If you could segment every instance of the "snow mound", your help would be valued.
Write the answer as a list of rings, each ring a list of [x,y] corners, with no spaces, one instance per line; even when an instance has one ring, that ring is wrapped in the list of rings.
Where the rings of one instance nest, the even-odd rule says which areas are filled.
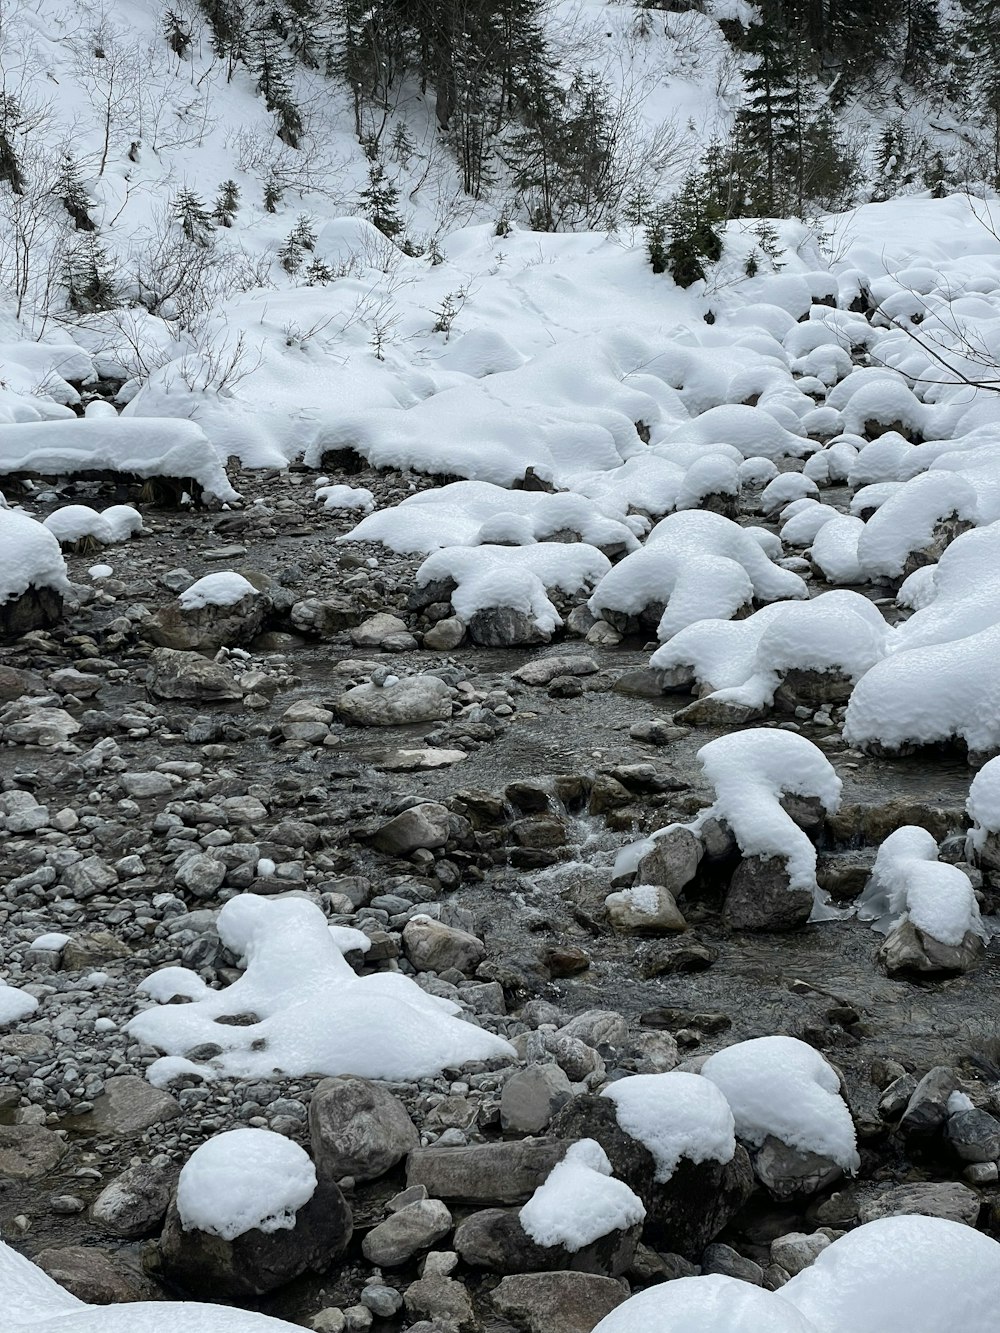
[[[939,1218],[910,1215],[883,1218],[860,1227],[834,1241],[816,1260],[781,1289],[781,1298],[795,1306],[819,1333],[939,1333],[950,1328],[965,1333],[994,1333],[1000,1300],[1000,1244],[973,1228]]]
[[[39,1001],[27,992],[17,987],[11,986],[0,980],[0,1026],[5,1026],[19,1021],[38,1009]]]
[[[0,425],[0,474],[20,473],[67,475],[98,470],[149,478],[158,476],[195,481],[206,494],[227,502],[238,499],[219,458],[203,431],[191,421],[153,418],[74,418],[63,420],[24,423],[14,426]]]
[[[587,544],[538,543],[525,546],[498,546],[454,547],[433,552],[416,572],[416,587],[421,588],[433,583],[452,581],[456,586],[450,597],[455,613],[467,622],[481,611],[498,607],[509,607],[530,617],[541,634],[552,634],[563,622],[548,595],[550,589],[573,595],[592,588],[612,568],[609,559],[594,547]]]
[[[977,496],[974,487],[958,473],[921,473],[893,493],[868,521],[858,539],[857,552],[860,566],[868,579],[902,577],[908,557],[931,547],[939,523],[951,518],[974,522],[977,514]]]
[[[734,446],[745,458],[760,457],[775,461],[790,457],[802,457],[814,451],[815,443],[784,428],[764,409],[736,404],[722,404],[703,412],[692,420],[673,429],[666,438],[671,441],[689,442],[705,445],[722,443]]]
[[[325,511],[352,511],[357,510],[368,512],[375,508],[375,499],[373,493],[366,488],[349,486],[344,484],[333,484],[318,486],[315,492],[316,502],[322,501]]]
[[[377,541],[399,553],[429,552],[448,547],[473,546],[504,541],[516,545],[544,541],[564,533],[592,546],[621,546],[628,551],[638,549],[639,542],[624,513],[610,514],[579,494],[507,490],[485,482],[463,481],[410,496],[398,506],[371,514],[338,541]]]
[[[816,1333],[815,1327],[779,1294],[775,1294],[736,1278],[718,1275],[676,1279],[656,1285],[631,1297],[598,1324],[593,1333]]]
[[[111,528],[113,542],[118,543],[128,541],[134,536],[144,531],[144,526],[141,514],[131,506],[125,505],[113,505],[102,511],[101,517]]]
[[[133,1037],[171,1056],[183,1056],[206,1041],[222,1047],[222,1053],[202,1065],[215,1075],[268,1078],[278,1069],[291,1076],[353,1074],[372,1079],[414,1079],[471,1061],[513,1056],[513,1048],[503,1039],[457,1017],[459,1006],[430,995],[403,974],[386,972],[358,978],[331,936],[325,916],[317,906],[301,898],[270,899],[246,893],[228,900],[218,916],[217,930],[224,945],[245,962],[244,975],[223,991],[207,990],[200,978],[184,969],[172,969],[191,978],[191,1004],[166,1004],[145,1010],[129,1022]],[[160,973],[153,973],[139,990],[165,1000]],[[256,1016],[256,1023],[236,1027],[217,1020],[235,1014]]]
[[[713,1160],[724,1164],[733,1158],[735,1151],[735,1131],[733,1115],[725,1097],[712,1082],[697,1075],[679,1071],[658,1074],[629,1076],[611,1083],[600,1095],[614,1101],[618,1124],[625,1132],[648,1148],[656,1163],[655,1180],[661,1183],[669,1180],[682,1157],[696,1163]]]
[[[835,585],[857,585],[865,582],[865,573],[862,569],[858,555],[858,545],[866,524],[859,518],[847,515],[837,515],[820,527],[813,540],[809,555],[812,562],[828,582]]]
[[[1000,758],[994,758],[987,762],[978,772],[971,783],[966,805],[966,810],[974,825],[967,838],[967,846],[970,852],[980,852],[990,834],[1000,832]]]
[[[537,1244],[544,1247],[561,1246],[574,1253],[604,1236],[643,1223],[646,1207],[625,1183],[613,1178],[611,1165],[601,1146],[590,1138],[574,1142],[520,1211],[519,1218],[522,1228]]]
[[[790,512],[793,506],[783,513],[780,537],[784,544],[802,547],[808,546],[812,543],[823,526],[839,517],[838,511],[831,506],[806,498],[794,513]]]
[[[786,1036],[768,1036],[734,1044],[711,1056],[702,1067],[702,1076],[716,1084],[728,1101],[734,1117],[737,1136],[758,1148],[771,1136],[796,1149],[829,1158],[851,1175],[860,1165],[852,1116],[840,1093],[840,1081],[836,1072],[818,1052],[801,1040]]]
[[[716,795],[715,803],[698,817],[699,824],[713,816],[728,824],[744,857],[781,858],[786,864],[791,888],[805,888],[816,892],[816,850],[780,804],[783,794],[817,798],[827,814],[835,812],[840,805],[841,781],[824,753],[804,737],[792,732],[764,729],[742,731],[717,738],[698,750],[697,758]]]
[[[588,604],[594,616],[613,619],[614,615],[635,616],[665,605],[656,631],[663,642],[687,625],[705,617],[728,619],[755,599],[762,601],[807,597],[807,587],[799,576],[773,564],[752,532],[721,515],[702,511],[685,511],[665,517],[653,528],[642,549],[627,556],[601,580]]]
[[[61,594],[70,591],[66,566],[58,540],[45,526],[21,511],[0,507],[0,605],[20,596],[30,588],[50,588]]]
[[[282,1320],[233,1308],[183,1301],[159,1302],[138,1302],[108,1306],[88,1306],[61,1287],[40,1269],[0,1240],[0,1289],[3,1293],[5,1333],[295,1333],[294,1327]]]
[[[215,1135],[197,1148],[181,1170],[177,1188],[177,1205],[183,1229],[208,1232],[230,1241],[253,1229],[268,1233],[295,1227],[295,1215],[314,1194],[317,1184],[316,1169],[305,1150],[288,1138],[268,1130],[256,1128],[240,1128]]]
[[[105,545],[112,544],[115,539],[111,525],[100,513],[86,505],[74,504],[56,510],[44,520],[44,526],[56,537],[60,544],[73,543],[85,538],[90,538]]]
[[[881,844],[869,880],[858,904],[858,919],[872,921],[883,934],[905,918],[926,935],[948,946],[959,946],[970,931],[985,941],[990,937],[982,922],[973,886],[968,876],[956,866],[940,862],[938,845],[930,833],[918,826],[903,826],[892,833]]]
[[[244,576],[232,571],[217,571],[199,579],[179,595],[178,601],[182,610],[189,611],[201,609],[209,606],[226,607],[238,604],[244,597],[257,595],[257,589]]]

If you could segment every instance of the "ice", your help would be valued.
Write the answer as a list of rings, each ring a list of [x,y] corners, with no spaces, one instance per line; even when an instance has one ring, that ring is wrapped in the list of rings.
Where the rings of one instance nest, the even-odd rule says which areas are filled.
[[[713,816],[728,824],[744,857],[779,858],[785,862],[791,888],[805,888],[816,892],[816,852],[813,844],[780,805],[782,794],[815,797],[827,813],[834,813],[840,805],[841,781],[824,753],[803,736],[791,732],[764,729],[743,731],[722,736],[702,747],[696,754],[706,777],[715,790],[715,802],[698,817],[699,824]]]
[[[881,844],[867,885],[858,903],[858,919],[875,921],[876,928],[885,932],[905,917],[925,934],[949,946],[959,946],[969,931],[986,941],[989,937],[982,922],[973,886],[968,876],[956,866],[938,861],[939,846],[929,832],[917,826],[903,826],[892,833]]]
[[[306,1151],[292,1140],[266,1129],[240,1128],[215,1135],[196,1148],[180,1172],[177,1189],[177,1207],[183,1229],[204,1231],[230,1241],[254,1229],[267,1233],[295,1227],[295,1214],[314,1194],[317,1184],[316,1170]]]
[[[625,1132],[648,1148],[656,1164],[655,1178],[659,1183],[669,1180],[683,1157],[696,1164],[711,1160],[725,1164],[735,1154],[735,1131],[733,1114],[725,1097],[713,1083],[699,1075],[678,1071],[664,1073],[626,1076],[609,1084],[600,1095],[614,1101],[618,1123]]]
[[[711,1055],[702,1067],[702,1076],[716,1084],[728,1101],[734,1117],[737,1136],[758,1148],[769,1135],[796,1149],[830,1158],[849,1174],[854,1174],[860,1165],[851,1113],[841,1096],[839,1075],[815,1049],[794,1037],[774,1035],[737,1043]]]
[[[518,1214],[522,1228],[537,1244],[546,1247],[559,1245],[574,1253],[610,1233],[641,1224],[645,1217],[645,1208],[641,1201],[625,1183],[613,1178],[611,1165],[600,1145],[590,1138],[574,1142]]]
[[[66,566],[58,540],[45,526],[21,511],[0,507],[0,605],[23,594],[30,588],[50,588],[65,595],[69,590]]]
[[[209,606],[226,607],[235,605],[248,596],[255,596],[258,590],[244,576],[232,571],[218,571],[201,578],[180,594],[178,601],[182,610],[187,611],[202,609]]]
[[[180,1301],[136,1302],[107,1306],[88,1305],[74,1297],[40,1269],[0,1240],[0,1290],[3,1294],[5,1333],[296,1333],[292,1325],[272,1317],[223,1306]]]
[[[320,908],[297,897],[272,899],[244,893],[229,900],[218,915],[217,929],[223,944],[244,961],[244,975],[222,991],[209,990],[195,973],[176,967],[165,982],[161,972],[153,973],[141,989],[162,1003],[137,1015],[128,1025],[133,1037],[171,1056],[183,1056],[206,1041],[222,1047],[222,1053],[198,1065],[216,1076],[269,1078],[277,1068],[289,1076],[353,1074],[374,1079],[411,1079],[430,1076],[470,1061],[513,1056],[513,1048],[502,1039],[458,1017],[458,1006],[427,993],[402,973],[385,972],[359,978],[344,959]],[[255,1014],[257,1021],[243,1027],[217,1021],[235,1014]],[[191,1003],[170,1005],[168,992],[190,995]]]

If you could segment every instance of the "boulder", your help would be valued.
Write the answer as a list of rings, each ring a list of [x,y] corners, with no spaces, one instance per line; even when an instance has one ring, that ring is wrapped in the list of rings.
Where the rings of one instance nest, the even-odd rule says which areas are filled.
[[[563,1245],[541,1246],[523,1230],[517,1209],[490,1208],[473,1214],[461,1223],[455,1234],[455,1248],[463,1261],[472,1267],[507,1274],[555,1270],[573,1270],[618,1277],[630,1268],[642,1230],[641,1225],[610,1232],[576,1251],[570,1251]]]
[[[44,630],[57,623],[63,615],[63,595],[54,588],[29,586],[21,595],[7,599],[0,606],[0,638],[15,638],[34,630]]]
[[[419,1148],[410,1153],[407,1163],[407,1186],[423,1185],[432,1197],[458,1201],[471,1204],[517,1204],[526,1202],[565,1153],[568,1143],[557,1139],[526,1139],[516,1141],[487,1143],[456,1147],[437,1147]]]
[[[947,945],[920,929],[908,918],[903,917],[889,932],[879,950],[878,958],[890,976],[913,974],[948,976],[967,973],[979,965],[985,957],[986,945],[975,932],[968,931],[959,945]]]
[[[916,1214],[938,1218],[975,1227],[983,1201],[976,1190],[957,1182],[924,1182],[887,1188],[860,1206],[857,1213],[860,1222],[865,1223],[889,1216]]]
[[[526,1134],[536,1134],[545,1130],[556,1112],[570,1100],[573,1094],[569,1078],[557,1063],[531,1065],[514,1073],[504,1084],[500,1104],[501,1125],[504,1131]]]
[[[606,901],[609,923],[617,932],[637,934],[652,934],[686,930],[687,924],[671,892],[660,885],[639,884],[628,889],[609,895]]]
[[[416,1201],[393,1212],[366,1235],[362,1244],[362,1252],[369,1261],[379,1267],[395,1267],[404,1264],[419,1252],[427,1250],[451,1231],[453,1224],[452,1216],[445,1204],[435,1198]]]
[[[124,1138],[137,1135],[153,1126],[177,1117],[181,1111],[180,1104],[169,1092],[154,1087],[143,1078],[132,1075],[122,1075],[106,1079],[104,1093],[95,1100],[88,1122],[88,1127],[97,1134]]]
[[[312,1154],[319,1177],[335,1181],[348,1177],[358,1181],[372,1180],[384,1174],[419,1146],[419,1135],[401,1101],[379,1084],[352,1075],[321,1080],[313,1092],[309,1107],[309,1125]]]
[[[91,1305],[107,1305],[155,1299],[159,1294],[146,1276],[137,1268],[133,1269],[125,1256],[111,1256],[99,1249],[88,1246],[48,1247],[35,1255],[33,1261],[40,1269],[79,1300]]]
[[[539,627],[531,615],[509,606],[495,606],[483,608],[475,612],[468,621],[468,632],[472,642],[485,647],[509,647],[542,644],[550,641],[552,635]]]
[[[417,675],[398,679],[395,684],[379,686],[369,683],[354,687],[340,696],[335,706],[340,719],[348,724],[360,726],[390,726],[449,720],[452,715],[452,696],[450,688],[438,677],[427,675]]]
[[[544,1272],[505,1277],[490,1295],[491,1302],[499,1314],[530,1333],[590,1333],[608,1315],[628,1298],[629,1292],[621,1282],[589,1273],[571,1272]]]
[[[151,655],[146,680],[147,689],[152,696],[160,699],[222,703],[242,700],[242,690],[229,668],[202,657],[199,653],[158,647]]]
[[[957,1112],[949,1117],[946,1127],[947,1137],[952,1149],[960,1160],[971,1163],[996,1162],[1000,1157],[1000,1122],[987,1111],[974,1108]]]
[[[222,647],[230,647],[249,643],[261,630],[270,605],[269,596],[251,587],[240,599],[228,605],[207,604],[187,611],[177,601],[164,607],[142,624],[144,636],[160,647],[177,650],[214,654]]]
[[[742,860],[735,871],[724,902],[724,916],[730,926],[736,929],[755,931],[781,931],[793,929],[805,923],[813,910],[814,896],[809,889],[791,888],[786,863],[779,858],[748,857]]]
[[[20,1181],[32,1180],[45,1176],[56,1167],[66,1151],[66,1145],[61,1137],[53,1130],[33,1124],[16,1124],[12,1125],[0,1125],[0,1181],[4,1178]]]
[[[371,842],[376,849],[390,856],[404,857],[419,849],[433,850],[444,847],[448,841],[450,813],[447,807],[435,802],[423,802],[400,813],[381,826],[372,837]]]
[[[843,1175],[842,1167],[830,1158],[793,1147],[772,1136],[768,1136],[754,1157],[753,1168],[757,1177],[774,1198],[781,1200],[813,1196]]]
[[[535,658],[513,672],[514,679],[529,686],[546,686],[559,676],[585,676],[597,673],[599,669],[598,664],[592,656],[581,654],[560,654],[558,655]]]
[[[677,825],[655,839],[654,847],[640,860],[637,870],[636,883],[661,886],[666,889],[676,898],[695,877],[703,854],[702,842],[689,830]]]
[[[406,957],[418,972],[430,971],[441,972],[453,969],[470,974],[486,956],[485,946],[476,936],[462,930],[447,926],[425,915],[410,917],[403,931],[403,944]]]
[[[159,1243],[159,1263],[167,1278],[199,1295],[245,1299],[264,1294],[309,1271],[323,1274],[346,1248],[352,1235],[352,1213],[337,1185],[321,1178],[313,1195],[296,1213],[294,1227],[265,1232],[254,1228],[231,1240],[194,1228],[185,1230],[174,1198],[170,1205]]]
[[[105,1188],[91,1206],[89,1217],[104,1230],[121,1239],[136,1239],[153,1233],[161,1225],[177,1182],[179,1168],[166,1156],[128,1168]]]

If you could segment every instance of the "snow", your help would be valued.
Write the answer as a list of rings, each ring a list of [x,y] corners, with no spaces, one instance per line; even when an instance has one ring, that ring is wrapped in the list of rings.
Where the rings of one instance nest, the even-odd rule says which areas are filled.
[[[572,1254],[606,1235],[641,1224],[645,1217],[645,1206],[625,1183],[613,1178],[611,1165],[600,1145],[590,1138],[574,1142],[518,1214],[522,1229],[542,1247],[563,1246]]]
[[[0,1240],[0,1289],[3,1293],[5,1333],[294,1333],[293,1326],[282,1320],[233,1308],[182,1301],[158,1302],[136,1302],[107,1306],[88,1305],[74,1297],[46,1274],[4,1242]]]
[[[19,1021],[37,1010],[39,1003],[38,999],[22,989],[11,986],[0,980],[0,1027]]]
[[[144,526],[141,514],[131,506],[125,505],[113,505],[102,511],[101,517],[111,528],[113,541],[117,543],[126,541],[144,531]]]
[[[931,834],[921,827],[903,826],[888,836],[880,846],[870,877],[858,906],[859,920],[874,920],[877,929],[886,931],[903,919],[908,919],[922,932],[948,946],[959,946],[969,931],[986,941],[989,935],[982,922],[972,883],[962,869],[938,860],[939,848]]]
[[[0,507],[0,605],[23,594],[30,588],[50,588],[65,595],[69,590],[66,565],[57,539],[45,526],[21,511]]]
[[[790,502],[804,498],[814,498],[820,493],[816,482],[797,472],[785,472],[776,477],[765,486],[761,495],[761,505],[765,514],[769,514],[778,510]]]
[[[969,851],[975,853],[981,851],[989,834],[1000,832],[1000,757],[989,760],[978,772],[971,783],[966,805],[966,810],[973,824],[967,839]]]
[[[818,1333],[938,1333],[947,1328],[967,1333],[994,1333],[1000,1294],[1000,1244],[971,1227],[939,1218],[910,1215],[884,1218],[847,1233],[824,1250],[815,1261],[781,1289],[782,1298],[797,1308]]]
[[[202,430],[191,421],[118,418],[112,420],[76,417],[65,420],[21,423],[15,426],[0,424],[0,475],[25,472],[66,475],[89,471],[108,471],[147,478],[159,476],[195,480],[206,494],[227,502],[239,499],[227,477],[221,461]]]
[[[809,554],[813,563],[828,582],[837,585],[856,585],[865,582],[865,575],[858,558],[858,543],[866,526],[861,519],[847,515],[838,515],[821,526],[813,539]]]
[[[868,579],[902,577],[907,556],[930,546],[939,523],[953,516],[974,522],[977,511],[977,498],[975,488],[958,473],[921,473],[894,492],[867,522],[859,537],[857,551],[860,566]]]
[[[209,990],[195,973],[174,967],[169,985],[156,972],[140,987],[154,999],[167,1000],[165,992],[185,983],[193,1002],[180,1005],[163,1003],[140,1013],[128,1023],[132,1036],[169,1056],[186,1056],[194,1047],[210,1042],[222,1048],[222,1054],[197,1065],[215,1075],[268,1078],[278,1068],[290,1076],[351,1074],[374,1079],[415,1079],[475,1060],[514,1056],[508,1042],[458,1017],[458,1005],[431,995],[402,973],[386,972],[358,978],[343,956],[319,907],[297,897],[272,899],[246,893],[229,899],[221,910],[216,925],[222,943],[245,962],[243,975],[223,991]],[[217,1020],[235,1014],[256,1014],[258,1022],[235,1027]]]
[[[716,1274],[702,1277],[685,1277],[658,1284],[631,1297],[597,1324],[594,1333],[815,1333],[815,1328],[781,1296],[736,1278]],[[879,1333],[894,1333],[887,1328]]]
[[[769,1135],[796,1149],[829,1158],[849,1174],[855,1174],[860,1164],[852,1116],[840,1093],[840,1081],[835,1071],[815,1049],[794,1037],[774,1035],[737,1043],[710,1056],[702,1067],[702,1076],[716,1084],[728,1100],[734,1117],[737,1136],[758,1148]]]
[[[295,1215],[314,1194],[317,1184],[316,1169],[305,1150],[288,1138],[268,1130],[256,1128],[240,1128],[215,1135],[196,1149],[180,1172],[177,1189],[177,1207],[183,1229],[204,1231],[231,1241],[253,1229],[267,1233],[295,1227]]]
[[[619,1126],[628,1134],[648,1148],[656,1163],[655,1180],[662,1183],[669,1180],[682,1158],[698,1163],[713,1160],[724,1164],[733,1158],[735,1151],[735,1131],[733,1115],[725,1097],[711,1081],[697,1075],[679,1071],[628,1076],[608,1084],[601,1094],[614,1102]]]
[[[696,752],[705,777],[715,790],[715,802],[697,818],[699,825],[712,816],[728,824],[744,857],[780,858],[785,862],[791,888],[805,888],[816,892],[816,848],[780,805],[782,794],[816,797],[827,814],[835,812],[840,805],[841,781],[824,753],[803,736],[789,731],[763,729],[738,732],[715,739]]]
[[[257,595],[257,589],[243,576],[233,571],[218,571],[201,578],[180,594],[178,601],[182,611],[193,611],[210,606],[221,607],[228,607],[236,605],[246,597]]]
[[[344,484],[318,485],[315,494],[316,501],[323,501],[323,506],[326,511],[349,511],[358,510],[367,512],[375,508],[375,499],[373,493],[366,488],[349,486]]]
[[[44,525],[57,539],[60,543],[73,543],[84,538],[90,538],[102,544],[111,544],[114,540],[114,535],[111,525],[99,513],[88,506],[76,504],[57,509],[44,520]]]

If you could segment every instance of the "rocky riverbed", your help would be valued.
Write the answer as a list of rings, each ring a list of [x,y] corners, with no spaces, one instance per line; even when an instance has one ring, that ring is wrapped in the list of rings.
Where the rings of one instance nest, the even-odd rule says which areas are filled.
[[[147,532],[126,545],[68,556],[74,592],[60,621],[0,645],[0,948],[6,981],[39,999],[37,1011],[0,1031],[0,1232],[88,1302],[199,1296],[246,1304],[319,1331],[477,1328],[577,1333],[645,1283],[696,1271],[731,1273],[776,1288],[842,1229],[893,1211],[931,1211],[1000,1234],[1000,1047],[990,1001],[999,971],[996,948],[952,975],[885,968],[882,937],[850,916],[788,930],[746,929],[729,898],[734,861],[726,845],[681,882],[670,865],[643,878],[663,890],[652,918],[605,904],[632,877],[614,871],[619,848],[713,803],[695,752],[730,728],[681,716],[691,697],[662,692],[642,637],[617,634],[567,603],[570,631],[556,643],[506,648],[473,644],[447,603],[414,604],[415,559],[335,541],[354,520],[316,505],[312,473],[231,473],[244,507],[182,511],[142,507]],[[215,930],[221,904],[243,893],[309,895],[332,924],[362,931],[369,943],[345,955],[360,975],[399,969],[514,1046],[518,1059],[479,1062],[434,1078],[379,1084],[312,1077],[203,1078],[188,1069],[152,1085],[144,1076],[161,1052],[135,1041],[124,1024],[149,1003],[135,988],[159,968],[182,965],[218,989],[235,982],[239,962]],[[593,1094],[623,1075],[687,1068],[731,1043],[777,1033],[801,1038],[840,1070],[862,1153],[857,1181],[780,1143],[655,1184],[649,1158]],[[762,724],[798,731],[824,750],[845,784],[839,813],[798,812],[819,850],[819,884],[846,910],[862,890],[880,842],[903,824],[929,829],[949,860],[964,863],[965,804],[972,770],[956,751],[882,760],[848,748],[840,734],[841,705],[822,699],[777,711]],[[180,1227],[171,1197],[179,1169],[201,1142],[232,1127],[269,1128],[310,1148],[326,1197],[314,1233],[301,1218],[279,1253],[249,1244],[220,1245]],[[574,1140],[594,1137],[646,1206],[647,1223],[575,1254],[540,1248],[517,1226],[516,1211]],[[181,616],[175,598],[201,575],[238,571],[256,590],[235,606]],[[350,480],[392,505],[417,483],[403,474],[364,472]],[[94,482],[27,498],[33,515],[97,493]],[[988,917],[996,895],[990,874],[968,866]],[[503,641],[502,622],[478,638]],[[740,518],[759,523],[751,497]],[[106,558],[111,576],[88,573]]]

